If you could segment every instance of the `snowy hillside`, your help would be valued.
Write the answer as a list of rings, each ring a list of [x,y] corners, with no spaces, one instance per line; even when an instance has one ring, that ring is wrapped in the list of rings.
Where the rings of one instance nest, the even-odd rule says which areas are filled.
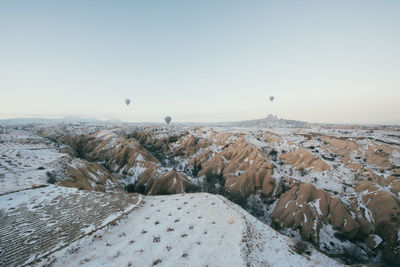
[[[50,262],[56,266],[155,266],[311,266],[339,266],[337,262],[309,247],[302,256],[296,252],[295,241],[282,235],[259,221],[236,205],[222,197],[210,194],[198,193],[166,196],[145,197],[143,206],[134,210],[126,217],[119,220],[117,224],[107,227],[73,243],[67,247],[50,255],[47,260],[38,263],[39,267]]]
[[[0,134],[0,195],[11,192],[43,185],[47,184],[47,180],[52,173],[58,170],[61,166],[61,162],[67,155],[59,152],[54,144],[48,140],[39,136],[29,128],[22,130],[8,128]]]

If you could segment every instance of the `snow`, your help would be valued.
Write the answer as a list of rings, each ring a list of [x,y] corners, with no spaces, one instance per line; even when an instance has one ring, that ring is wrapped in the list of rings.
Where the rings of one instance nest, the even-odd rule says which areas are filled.
[[[312,249],[311,256],[305,257],[295,253],[290,246],[294,241],[282,235],[259,221],[236,205],[220,196],[202,193],[165,196],[145,197],[143,206],[133,211],[116,225],[107,227],[75,242],[65,248],[50,255],[49,260],[54,261],[54,266],[73,266],[82,264],[88,266],[99,266],[103,265],[124,266],[186,266],[256,266],[339,266],[337,262]]]
[[[96,135],[95,133],[95,137],[104,139],[108,139],[116,136],[116,133],[115,135],[114,130],[102,130],[104,131],[99,131]]]
[[[0,135],[0,195],[12,192],[31,188],[47,184],[47,177],[46,173],[55,171],[60,168],[60,162],[67,158],[67,154],[59,153],[53,143],[39,136],[36,132],[28,130],[9,129]]]
[[[232,175],[237,176],[239,176],[243,174],[245,172],[242,170],[236,170],[234,174]]]
[[[398,167],[400,167],[400,151],[394,150],[393,151],[390,158],[389,159],[392,164]]]
[[[332,228],[332,226],[328,224],[329,225],[323,225],[320,229],[319,237],[320,247],[321,250],[334,255],[338,255],[343,254],[347,251],[357,250],[359,253],[363,253],[363,251],[347,240],[341,240],[335,237],[335,235],[334,235],[336,231]]]
[[[319,216],[321,216],[323,214],[320,208],[319,201],[320,203],[320,198],[318,198],[311,202],[308,202],[309,205],[315,208]]]
[[[266,145],[266,143],[262,141],[257,139],[256,137],[252,136],[246,136],[246,141],[249,143],[254,145],[258,147],[262,147]]]
[[[145,171],[146,171],[146,168],[137,164],[139,165],[137,165],[133,167],[128,170],[128,176],[125,177],[125,183],[128,184],[133,184],[137,181],[139,176]]]
[[[373,242],[375,243],[375,247],[379,246],[379,244],[384,240],[379,236],[374,234],[373,236],[372,234]]]
[[[141,203],[141,197],[127,194],[110,194],[86,191],[52,185],[41,188],[31,189],[0,196],[0,211],[2,226],[0,230],[0,245],[2,256],[0,260],[0,266],[18,266],[29,263],[34,260],[42,257],[92,232],[102,228],[131,211]]]

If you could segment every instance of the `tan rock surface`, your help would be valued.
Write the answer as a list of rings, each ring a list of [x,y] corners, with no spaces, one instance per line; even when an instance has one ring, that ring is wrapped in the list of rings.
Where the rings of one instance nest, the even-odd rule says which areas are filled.
[[[276,134],[268,132],[267,132],[265,136],[265,137],[264,141],[268,143],[277,143],[281,142],[281,138]]]
[[[196,153],[196,138],[192,135],[190,135],[186,140],[173,151],[173,155],[176,156],[183,156],[186,158]]]
[[[299,170],[303,168],[311,168],[315,170],[316,171],[322,171],[329,170],[330,168],[329,164],[328,164],[320,158],[314,155],[308,151],[304,149],[299,149],[291,152],[288,152],[281,154],[280,158],[287,164],[294,166],[296,170]]]
[[[319,244],[319,231],[322,223],[330,223],[334,229],[344,234],[349,238],[354,237],[357,233],[359,226],[351,216],[350,214],[340,201],[323,190],[317,188],[313,185],[309,183],[302,184],[293,186],[288,192],[284,193],[278,201],[276,206],[271,216],[275,224],[279,225],[279,227],[288,227],[296,229],[300,229],[300,233],[303,239],[312,241],[315,244]]]
[[[392,164],[389,159],[393,151],[395,149],[387,145],[369,145],[367,151],[365,152],[365,156],[369,164],[372,165],[376,167],[389,169],[393,167]]]
[[[386,191],[381,189],[378,185],[370,181],[366,181],[358,185],[355,189],[359,196],[353,200],[351,205],[353,211],[357,213],[357,221],[360,225],[360,235],[378,234],[384,241],[384,258],[389,262],[396,262],[396,259],[400,259],[400,254],[393,248],[399,244],[397,244],[398,236],[398,229],[400,225],[400,208],[398,200],[395,199],[393,195]]]
[[[201,170],[198,175],[199,176],[206,175],[207,173],[211,173],[215,175],[222,175],[226,182],[225,185],[225,189],[232,194],[238,194],[245,196],[259,191],[268,196],[271,196],[275,188],[275,182],[272,178],[272,166],[266,157],[261,152],[258,148],[246,142],[244,138],[239,138],[236,142],[230,145],[210,159],[209,158],[212,152],[204,152],[191,161],[193,165],[195,162],[201,166]]]
[[[344,164],[349,164],[353,163],[350,158],[350,153],[355,153],[359,155],[361,155],[360,145],[355,142],[355,141],[347,139],[347,138],[342,139],[338,138],[325,136],[321,136],[321,139],[329,145],[330,146],[323,146],[324,149],[330,152],[332,152],[341,156],[341,159]]]
[[[352,205],[352,209],[358,213],[358,220],[363,220],[369,223],[369,228],[361,228],[361,232],[367,235],[376,233],[382,237],[388,244],[394,244],[397,239],[397,229],[400,225],[400,206],[394,197],[389,193],[381,189],[375,184],[369,181],[360,184],[355,188],[356,192],[360,194],[357,198],[353,199]]]
[[[186,192],[192,188],[192,184],[185,175],[174,170],[158,178],[153,178],[148,180],[146,187],[146,194],[152,195],[156,195],[173,194],[182,193]]]
[[[63,186],[77,188],[86,190],[90,191],[111,192],[122,192],[124,191],[120,181],[119,181],[109,174],[107,170],[102,166],[96,163],[92,163],[84,160],[76,159],[67,169],[67,176],[72,179],[60,182],[59,184]]]

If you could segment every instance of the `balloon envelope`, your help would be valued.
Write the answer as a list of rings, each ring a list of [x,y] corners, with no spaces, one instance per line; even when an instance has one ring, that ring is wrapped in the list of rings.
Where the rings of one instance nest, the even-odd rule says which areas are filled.
[[[274,100],[274,96],[270,96],[269,99],[271,102]]]
[[[127,104],[128,106],[131,102],[131,100],[127,98],[128,99],[125,99],[126,106]]]
[[[172,118],[170,116],[166,116],[164,119],[167,124],[169,124],[171,122]]]

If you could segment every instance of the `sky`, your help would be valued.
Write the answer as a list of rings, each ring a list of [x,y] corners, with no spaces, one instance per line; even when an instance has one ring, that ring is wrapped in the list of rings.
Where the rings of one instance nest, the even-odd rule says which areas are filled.
[[[371,0],[259,1],[212,0],[192,1],[185,0],[107,1],[74,0],[64,1],[14,1],[2,0],[0,4],[0,119],[19,117],[56,117],[77,116],[104,119],[117,119],[134,122],[161,121],[169,114],[177,122],[235,121],[263,118],[272,113],[282,118],[313,122],[338,123],[361,123],[400,124],[400,1]],[[123,101],[129,97],[133,102],[128,106]],[[272,103],[268,99],[270,95],[276,96]]]

